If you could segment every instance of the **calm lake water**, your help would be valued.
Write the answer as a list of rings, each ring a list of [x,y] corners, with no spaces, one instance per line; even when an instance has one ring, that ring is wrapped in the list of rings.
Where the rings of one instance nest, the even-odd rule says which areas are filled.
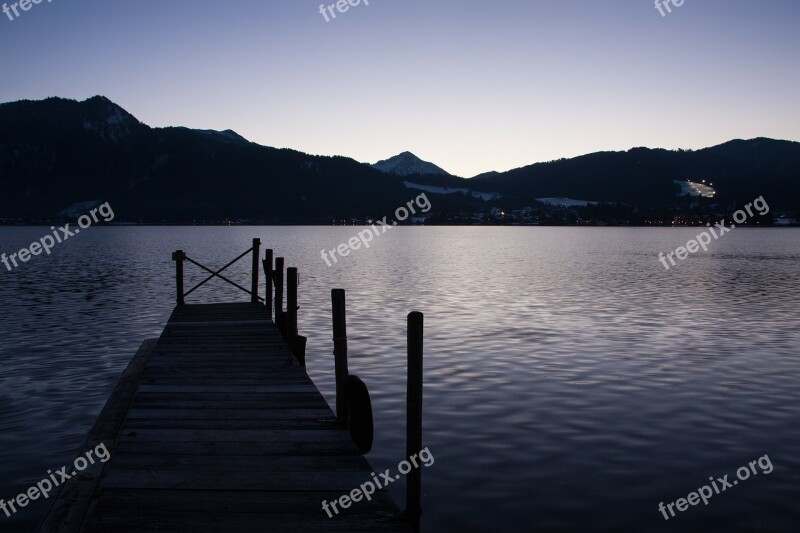
[[[97,227],[84,232],[12,272],[0,271],[0,497],[9,500],[59,467],[71,463],[119,375],[144,339],[158,336],[174,305],[174,267],[169,254],[179,247],[205,264],[221,266],[247,248],[254,236],[300,270],[300,332],[308,337],[308,371],[329,402],[333,403],[333,366],[330,324],[330,288],[347,289],[351,370],[367,382],[375,410],[376,442],[369,459],[377,470],[394,469],[404,455],[405,323],[409,310],[425,312],[424,442],[436,459],[423,473],[423,529],[428,531],[673,530],[798,530],[800,516],[800,229],[737,229],[667,272],[656,254],[673,250],[700,232],[698,228],[395,228],[328,268],[319,255],[356,234],[355,227]],[[756,475],[665,522],[657,506],[686,496],[717,477],[736,479],[737,469],[767,454],[774,471]],[[0,513],[0,530],[31,531],[50,505],[40,499],[9,519]],[[47,228],[0,228],[0,252],[12,253],[47,233]],[[201,303],[247,297],[219,281],[201,289],[188,300]],[[231,275],[248,281],[248,262]],[[398,482],[392,493],[401,505],[405,487]],[[188,284],[202,274],[188,265]]]

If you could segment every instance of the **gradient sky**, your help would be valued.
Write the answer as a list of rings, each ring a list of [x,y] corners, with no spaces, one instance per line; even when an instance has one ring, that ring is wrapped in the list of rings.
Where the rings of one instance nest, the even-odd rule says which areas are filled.
[[[58,96],[83,100],[96,94],[105,95],[151,126],[181,125],[196,128],[231,129],[260,144],[297,149],[314,154],[340,154],[371,163],[407,149],[463,177],[602,150],[626,150],[634,146],[700,148],[735,138],[767,137],[800,140],[800,0],[688,0],[663,18],[650,0],[371,0],[326,23],[319,11],[320,0],[57,0],[45,1],[12,21],[0,13],[0,102]]]

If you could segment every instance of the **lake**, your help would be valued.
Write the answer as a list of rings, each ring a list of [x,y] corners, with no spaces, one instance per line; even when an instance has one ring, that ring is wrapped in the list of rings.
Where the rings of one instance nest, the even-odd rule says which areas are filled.
[[[1,331],[0,358],[0,497],[8,501],[59,467],[71,463],[118,377],[143,340],[159,335],[174,305],[174,267],[170,253],[179,248],[208,266],[221,266],[248,248],[254,236],[300,270],[299,332],[308,337],[307,364],[310,375],[331,404],[334,399],[330,288],[347,289],[350,371],[359,375],[371,390],[377,439],[369,458],[376,470],[393,469],[404,456],[406,314],[413,309],[425,313],[424,441],[436,462],[423,470],[423,529],[428,531],[679,530],[790,530],[800,521],[800,229],[736,229],[667,271],[657,259],[700,233],[697,228],[397,227],[329,268],[319,255],[357,234],[358,227],[233,227],[93,227],[9,273],[0,264]],[[658,509],[725,475],[736,481],[738,469],[766,456],[749,478],[667,520]],[[50,232],[44,227],[4,227],[0,229],[0,252],[13,253]],[[31,531],[50,506],[40,499],[9,519],[0,514],[0,531]],[[189,304],[248,299],[246,295],[217,280],[189,296]],[[231,277],[248,286],[248,259],[232,270]],[[204,275],[187,264],[187,288]],[[400,481],[391,490],[401,506],[405,487]]]

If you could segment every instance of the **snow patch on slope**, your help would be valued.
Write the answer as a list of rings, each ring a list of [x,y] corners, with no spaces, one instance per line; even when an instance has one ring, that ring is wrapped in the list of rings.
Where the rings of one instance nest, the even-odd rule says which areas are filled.
[[[688,180],[683,181],[675,180],[673,181],[680,186],[681,190],[678,194],[678,196],[687,195],[694,197],[702,196],[706,198],[713,198],[717,193],[711,185],[713,184],[706,184],[704,180],[702,183],[695,182]]]
[[[437,194],[452,194],[459,193],[467,195],[487,201],[498,199],[502,196],[498,193],[490,192],[473,191],[467,188],[458,188],[434,186],[417,184],[406,181],[404,181],[405,188],[414,189]]]
[[[559,197],[557,198],[551,197],[547,198],[537,198],[536,200],[542,203],[553,206],[562,207],[585,207],[588,205],[597,205],[599,202],[595,202],[583,200],[578,200],[567,198]]]
[[[71,218],[77,218],[85,214],[94,208],[100,206],[103,202],[96,200],[89,201],[85,201],[76,203],[58,213],[59,216]]]

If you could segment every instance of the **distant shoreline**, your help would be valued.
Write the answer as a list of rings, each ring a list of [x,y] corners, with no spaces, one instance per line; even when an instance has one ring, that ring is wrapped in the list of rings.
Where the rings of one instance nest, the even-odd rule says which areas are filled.
[[[471,227],[570,227],[593,228],[696,228],[707,227],[703,224],[684,224],[678,225],[656,224],[645,225],[633,224],[463,224],[453,223],[451,224],[401,224],[396,227],[462,227],[466,228]],[[215,223],[200,224],[180,223],[121,223],[117,224],[108,224],[98,225],[94,227],[112,227],[116,228],[137,227],[273,227],[361,227],[368,226],[368,224],[342,224],[288,223],[283,224],[267,223],[239,223],[235,224]],[[0,223],[0,227],[10,228],[15,227],[47,227],[57,224],[63,224],[63,221],[44,223],[37,222],[23,223]],[[755,229],[774,229],[799,228],[800,224],[788,224],[766,225],[753,224],[749,225],[744,224],[736,227]]]

